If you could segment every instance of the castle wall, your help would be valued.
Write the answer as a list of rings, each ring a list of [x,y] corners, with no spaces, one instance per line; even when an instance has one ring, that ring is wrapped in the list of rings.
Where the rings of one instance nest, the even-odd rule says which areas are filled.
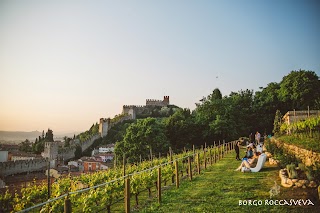
[[[81,146],[82,147],[82,151],[84,151],[88,149],[93,143],[96,139],[100,138],[100,135],[96,135],[92,136],[89,140],[83,142]]]
[[[0,149],[0,162],[4,162],[8,161],[8,151],[1,151]]]
[[[44,159],[33,159],[35,160],[21,161],[17,161],[13,162],[13,161],[4,162],[0,162],[0,176],[6,176],[14,174],[22,173],[27,172],[39,171],[43,171],[45,168],[47,164],[47,161]]]
[[[75,146],[71,146],[73,147],[65,148],[59,153],[59,159],[65,161],[75,157],[75,155],[74,154],[76,149]]]
[[[21,173],[27,172],[42,171],[46,168],[47,164],[47,160],[44,158],[40,158],[42,159],[27,160],[11,161],[4,162],[0,162],[0,176],[6,176]],[[53,142],[48,142],[47,147],[47,151],[51,150],[50,149],[54,151],[53,153],[42,153],[46,156],[50,156],[50,163],[51,167],[54,167],[56,163],[56,159],[59,159],[68,160],[75,157],[74,154],[76,149],[75,146],[67,148],[64,148],[60,154],[54,150],[57,150],[58,144]],[[100,135],[98,134],[89,139],[89,140],[83,142],[81,145],[83,151],[87,149],[92,145],[94,141],[100,137]]]
[[[164,101],[159,100],[147,99],[146,102],[146,106],[167,106],[162,102]]]
[[[63,159],[65,161],[71,159],[75,157],[74,153],[75,153],[76,148],[74,145],[73,147],[65,148],[63,149],[59,155],[59,159]],[[91,137],[91,138],[85,141],[81,144],[82,151],[84,151],[90,147],[96,139],[100,138],[100,135],[98,134]]]
[[[124,105],[123,107],[122,114],[126,114],[130,115],[130,118],[128,119],[136,119],[136,115],[141,113],[145,108],[147,106],[135,105]]]
[[[168,106],[169,104],[169,96],[164,96],[164,98],[161,102],[161,100],[147,99],[146,100],[146,106]]]
[[[118,121],[114,122],[111,122],[109,126],[109,128],[110,130],[113,126],[126,120],[128,120],[132,119],[132,115],[129,115],[121,117]]]

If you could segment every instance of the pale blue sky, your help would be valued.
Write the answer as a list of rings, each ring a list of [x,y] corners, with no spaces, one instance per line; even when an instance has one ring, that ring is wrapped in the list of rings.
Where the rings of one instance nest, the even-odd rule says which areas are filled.
[[[164,95],[169,95],[172,104],[193,109],[198,100],[209,94],[217,87],[226,95],[241,89],[251,89],[255,91],[271,82],[278,82],[292,70],[303,69],[315,71],[320,77],[320,7],[318,1],[278,0],[255,0],[168,1],[30,1],[0,0],[0,130],[16,130],[27,131],[51,128],[56,132],[67,131],[84,131],[101,117],[111,117],[120,113],[124,104],[144,105],[147,98],[162,99]]]

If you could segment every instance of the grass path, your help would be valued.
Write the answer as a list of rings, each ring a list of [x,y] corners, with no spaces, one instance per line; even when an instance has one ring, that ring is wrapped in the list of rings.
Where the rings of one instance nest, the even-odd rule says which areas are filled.
[[[161,205],[154,203],[141,209],[140,212],[188,212],[192,213],[199,212],[203,213],[208,212],[265,212],[318,212],[316,206],[320,204],[311,199],[315,206],[292,206],[266,205],[265,200],[270,200],[269,190],[274,184],[275,179],[279,185],[280,181],[278,174],[278,168],[274,166],[270,166],[267,162],[264,168],[259,173],[243,173],[234,171],[239,165],[241,161],[234,160],[234,153],[232,153],[206,170],[201,172],[201,175],[196,176],[192,181],[184,180],[181,184],[179,189],[173,188],[164,192],[162,196],[162,201]],[[271,200],[291,200],[287,196],[288,189],[281,188],[281,194],[275,197]],[[239,200],[254,200],[261,201],[263,205],[239,205]],[[283,192],[285,198],[282,197]]]

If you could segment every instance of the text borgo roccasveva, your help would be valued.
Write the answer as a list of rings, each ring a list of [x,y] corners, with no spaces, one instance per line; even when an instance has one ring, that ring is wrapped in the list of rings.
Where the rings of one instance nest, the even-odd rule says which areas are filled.
[[[295,200],[296,199],[292,199],[288,200],[239,200],[239,206],[262,206],[260,205],[272,206],[276,205],[283,206],[285,205],[290,206],[303,206],[314,205],[314,203],[309,199],[305,200],[301,199]]]

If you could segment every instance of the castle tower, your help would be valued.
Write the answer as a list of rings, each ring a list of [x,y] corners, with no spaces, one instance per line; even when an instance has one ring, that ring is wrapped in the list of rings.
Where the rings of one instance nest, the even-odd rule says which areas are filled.
[[[131,116],[131,119],[136,119],[136,110],[137,106],[131,105],[127,106],[129,105],[124,105],[123,107],[122,114],[127,114]]]
[[[164,106],[168,106],[170,104],[169,100],[169,96],[164,96],[163,102]]]
[[[131,119],[136,119],[136,108],[134,107],[130,109],[129,108],[129,113],[127,114],[131,115]]]
[[[43,155],[44,158],[49,158],[49,160],[53,160],[57,159],[58,155],[58,143],[56,142],[45,142],[45,145]]]
[[[58,159],[58,149],[59,145],[58,142],[54,142],[53,137],[53,131],[50,129],[49,128],[46,134],[45,139],[46,140],[44,148],[44,152],[41,153],[42,157],[45,158],[49,159],[51,167],[55,167]]]
[[[102,137],[106,136],[108,132],[110,124],[110,119],[100,118],[99,128],[99,132],[101,136]]]

